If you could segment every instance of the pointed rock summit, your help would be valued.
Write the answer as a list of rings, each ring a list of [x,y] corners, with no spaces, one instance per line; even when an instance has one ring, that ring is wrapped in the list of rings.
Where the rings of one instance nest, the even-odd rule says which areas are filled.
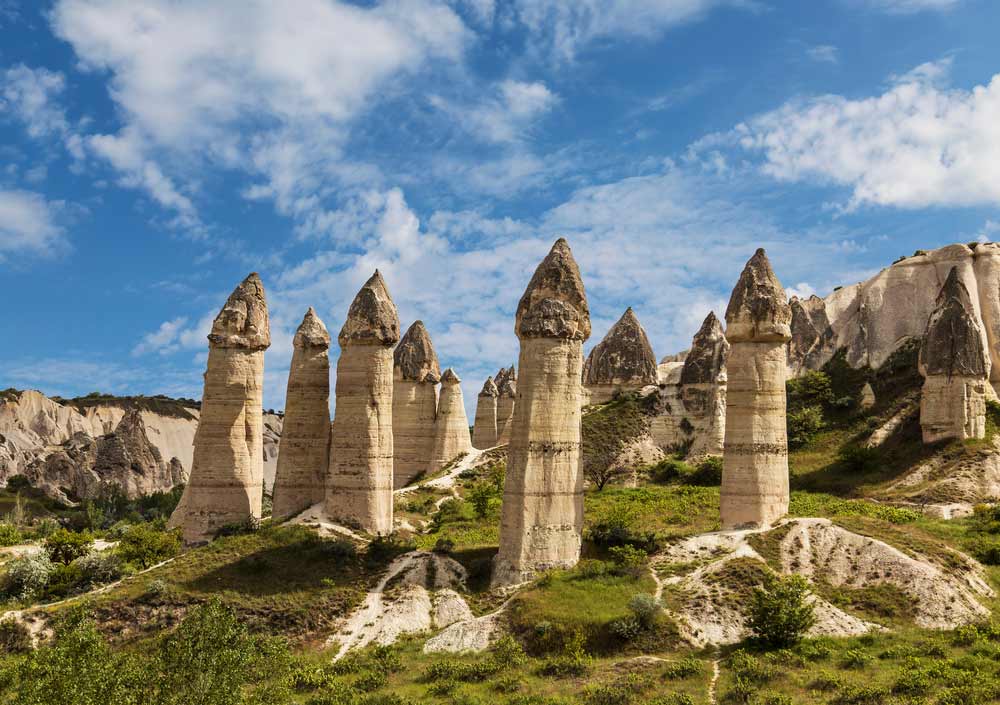
[[[726,337],[731,346],[728,357],[723,477],[721,491],[721,516],[723,529],[770,526],[787,513],[789,497],[786,418],[787,343],[790,339],[791,310],[783,289],[772,269],[763,249],[759,249],[747,263],[731,297],[726,314]]]
[[[461,380],[452,368],[447,368],[441,377],[441,388],[434,428],[435,434],[430,463],[430,472],[435,472],[460,455],[470,452],[472,446],[461,386]]]
[[[329,406],[330,384],[330,368],[328,352],[331,338],[324,323],[310,306],[293,339],[293,353],[287,382],[286,405],[273,491],[272,515],[277,521],[288,518],[323,500],[325,495],[325,479],[329,462],[330,428]]]
[[[393,450],[393,346],[399,341],[399,323],[397,311],[380,273],[376,271],[356,296],[349,309],[347,319],[338,337],[341,351],[337,366],[335,414],[326,487],[325,511],[330,519],[375,534],[389,534],[392,528]]]
[[[474,447],[481,450],[497,446],[498,432],[497,420],[499,391],[493,378],[487,378],[477,399],[477,405],[474,423],[472,443]]]
[[[417,320],[409,327],[396,347],[394,354],[394,378],[392,415],[394,455],[394,487],[404,486],[430,470],[430,463],[435,437],[434,427],[437,403],[437,385],[441,375],[439,364],[431,339],[422,321]]]
[[[560,238],[536,270],[518,306],[515,327],[520,343],[516,404],[511,425],[500,532],[500,546],[492,579],[494,587],[519,583],[546,569],[572,567],[579,560],[582,538],[583,506],[583,479],[581,468],[582,343],[590,334],[589,308],[579,270],[566,241]]]
[[[726,364],[730,350],[721,323],[711,311],[694,337],[680,373],[681,400],[691,428],[692,439],[689,456],[722,455],[726,428],[726,392],[728,379]]]
[[[583,382],[590,396],[589,403],[596,404],[610,401],[617,393],[635,391],[657,383],[657,362],[647,336],[632,308],[630,306],[600,342],[591,351],[584,365]]]
[[[984,337],[976,317],[969,292],[960,279],[957,267],[952,267],[937,297],[934,310],[930,316],[919,353],[919,368],[925,379],[921,395],[920,418],[923,440],[928,443],[948,438],[964,439],[985,437],[986,401],[992,390],[989,386],[990,360],[985,354]]]
[[[170,520],[169,527],[181,527],[186,544],[208,541],[224,525],[256,522],[260,520],[263,485],[263,421],[262,396],[265,350],[270,344],[268,309],[263,286],[257,273],[251,273],[233,292],[214,321],[209,337],[209,354],[204,380],[201,414],[194,441],[194,451],[190,476],[181,499]]]
[[[516,400],[516,376],[513,372],[513,368],[501,370],[502,382],[499,386],[497,404],[497,445],[504,445],[509,443],[512,422]]]

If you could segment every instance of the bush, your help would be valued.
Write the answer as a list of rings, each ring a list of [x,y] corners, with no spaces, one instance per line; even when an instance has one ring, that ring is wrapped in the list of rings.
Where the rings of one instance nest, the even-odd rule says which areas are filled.
[[[860,669],[865,667],[871,662],[871,657],[866,653],[859,649],[848,649],[845,653],[842,662],[843,668]]]
[[[686,462],[673,458],[666,458],[649,467],[647,471],[652,481],[656,483],[663,484],[678,481],[683,477],[691,474],[691,468]]]
[[[790,409],[800,409],[813,406],[820,407],[832,404],[834,400],[834,393],[829,375],[821,371],[810,371],[800,376],[787,380],[786,385],[787,402]]]
[[[812,439],[825,425],[822,408],[818,406],[808,406],[786,414],[788,444],[790,448],[799,448],[809,443]]]
[[[120,578],[123,575],[121,561],[119,557],[110,552],[100,552],[94,551],[81,558],[77,559],[74,563],[79,566],[85,582],[89,585],[98,585],[110,583]]]
[[[175,556],[180,552],[181,542],[178,532],[174,531],[160,531],[147,524],[136,524],[123,531],[115,550],[117,554],[123,561],[140,569],[145,569]]]
[[[32,640],[31,635],[26,625],[12,617],[9,617],[0,621],[0,653],[11,654],[25,653],[31,651],[32,647]]]
[[[767,588],[755,587],[751,599],[749,626],[752,633],[757,641],[770,648],[785,648],[798,642],[815,622],[814,606],[806,600],[809,593],[807,581],[801,575],[791,575],[786,577],[773,576]]]
[[[93,545],[93,538],[88,532],[75,532],[60,528],[49,535],[44,542],[44,547],[50,559],[54,562],[66,565],[90,552]]]
[[[698,675],[702,673],[704,666],[702,661],[693,657],[685,657],[679,661],[671,663],[664,669],[663,677],[668,680],[677,680],[684,679]]]
[[[646,551],[628,544],[611,547],[608,552],[614,564],[619,572],[637,577],[645,570],[648,557]]]
[[[491,516],[500,504],[501,492],[493,482],[485,481],[480,481],[473,485],[468,495],[471,504],[477,517],[481,519],[485,519]]]
[[[12,524],[3,522],[5,523],[0,523],[0,546],[10,546],[20,544],[23,540],[23,536],[17,527]]]
[[[707,456],[696,464],[693,471],[683,480],[685,484],[710,487],[721,485],[723,468],[723,458],[720,456]]]
[[[869,473],[879,469],[881,462],[881,455],[878,449],[852,445],[848,445],[840,448],[837,454],[837,458],[840,465],[849,472],[857,474]]]
[[[10,561],[7,566],[7,571],[4,589],[6,594],[24,600],[29,600],[42,593],[49,583],[50,579],[55,568],[47,553],[42,552],[37,554],[21,556]]]
[[[640,593],[633,596],[628,603],[628,607],[633,616],[643,629],[649,630],[655,626],[663,610],[654,596],[644,593]]]

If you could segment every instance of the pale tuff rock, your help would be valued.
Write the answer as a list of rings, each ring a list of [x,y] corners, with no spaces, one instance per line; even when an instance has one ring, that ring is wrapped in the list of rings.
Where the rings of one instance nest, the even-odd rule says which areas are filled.
[[[859,407],[864,411],[871,409],[876,404],[876,399],[873,388],[872,388],[870,383],[866,382],[861,391],[859,402]]]
[[[272,516],[279,520],[290,517],[324,499],[325,490],[324,486],[329,460],[330,428],[329,403],[330,385],[329,381],[330,367],[328,352],[331,338],[323,322],[310,306],[292,341],[294,347],[287,384],[284,424],[274,483]]]
[[[394,487],[401,487],[428,471],[434,440],[434,424],[437,402],[437,385],[441,374],[437,357],[429,335],[421,320],[413,323],[403,336],[394,352],[394,376],[392,413],[394,460]]]
[[[787,372],[787,343],[790,338],[791,311],[784,290],[773,272],[763,249],[759,249],[748,262],[733,292],[726,314],[726,337],[731,346],[727,362],[727,406],[724,449],[724,466],[721,491],[721,515],[723,529],[770,526],[787,512],[789,497],[787,450],[785,381]]]
[[[984,353],[990,360],[990,379],[996,385],[1000,380],[1000,243],[980,243],[971,248],[964,244],[957,244],[903,258],[864,282],[839,288],[825,298],[814,297],[804,300],[793,300],[792,340],[789,347],[789,365],[793,374],[819,369],[839,350],[844,350],[848,364],[856,368],[867,365],[877,370],[903,343],[922,338],[929,318],[936,306],[936,296],[952,268],[957,266],[957,275],[968,291],[972,315],[982,332]]]
[[[560,238],[537,269],[518,307],[515,328],[521,344],[518,366],[518,398],[512,422],[501,519],[500,550],[494,567],[493,586],[511,585],[526,580],[542,569],[571,567],[579,560],[583,514],[583,479],[581,468],[582,343],[590,333],[589,311],[579,270],[566,241]]]
[[[327,477],[325,509],[331,520],[377,534],[388,534],[392,531],[393,446],[392,409],[393,387],[393,347],[399,339],[399,324],[395,306],[380,274],[377,270],[358,293],[349,310],[347,319],[338,338],[342,350],[337,365],[335,419],[332,430],[329,471]]]
[[[501,391],[504,385],[507,380],[511,380],[516,383],[517,376],[516,375],[516,371],[513,365],[507,368],[501,368],[493,378],[494,382]]]
[[[453,369],[447,368],[441,378],[441,388],[434,427],[435,437],[430,459],[429,472],[435,472],[460,455],[471,452],[472,446],[461,386],[461,381]]]
[[[499,388],[499,395],[497,401],[497,426],[498,432],[497,445],[508,444],[510,440],[511,424],[513,418],[516,396],[516,377],[512,377],[509,373],[504,376],[502,384]]]
[[[497,422],[499,390],[492,378],[487,378],[482,389],[477,398],[477,405],[474,423],[472,443],[474,447],[481,450],[496,446],[498,437],[498,426]]]
[[[264,367],[264,351],[270,344],[268,313],[263,286],[258,275],[253,272],[235,289],[214,321],[209,337],[209,351],[200,420],[194,443],[194,454],[190,476],[180,502],[171,517],[169,526],[181,526],[186,543],[200,542],[211,538],[222,526],[260,520],[264,465],[262,392]]]
[[[592,349],[585,362],[583,373],[583,384],[589,395],[589,403],[597,404],[609,401],[619,392],[633,392],[657,383],[657,362],[647,336],[633,310],[630,306],[598,344]]]
[[[924,443],[929,443],[948,438],[981,438],[985,437],[986,404],[990,362],[983,349],[983,335],[973,314],[969,292],[959,278],[958,268],[953,266],[937,298],[937,306],[930,316],[920,350],[919,367],[925,379],[921,394],[920,419]]]

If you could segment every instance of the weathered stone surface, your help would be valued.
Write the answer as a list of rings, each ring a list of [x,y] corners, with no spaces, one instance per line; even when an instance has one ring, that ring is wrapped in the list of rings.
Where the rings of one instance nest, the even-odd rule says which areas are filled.
[[[876,399],[873,388],[870,383],[866,382],[861,391],[859,402],[859,407],[864,411],[871,409],[876,404]]]
[[[608,402],[617,394],[623,392],[633,392],[657,383],[657,362],[647,336],[632,308],[629,307],[598,344],[591,351],[584,364],[583,383],[591,404]]]
[[[478,449],[487,449],[497,445],[498,435],[497,413],[499,392],[493,379],[488,377],[477,399],[477,406],[473,430],[473,446]]]
[[[396,347],[394,354],[393,423],[394,468],[394,486],[403,487],[428,470],[435,437],[434,425],[437,403],[437,385],[441,374],[437,357],[429,335],[422,321],[417,320],[412,324]]]
[[[504,376],[503,383],[499,389],[499,395],[497,399],[497,424],[498,434],[497,445],[509,444],[511,428],[517,392],[516,387],[516,378],[512,378],[508,370]]]
[[[789,497],[787,449],[785,381],[787,372],[787,343],[790,338],[789,324],[792,316],[783,288],[774,274],[763,250],[759,248],[746,266],[733,292],[726,315],[726,337],[731,346],[728,357],[723,477],[721,491],[721,515],[723,529],[769,526],[787,513]]]
[[[468,422],[465,410],[460,378],[451,368],[447,368],[441,378],[441,389],[434,426],[435,436],[430,462],[429,472],[435,472],[461,454],[468,453],[472,448]]]
[[[329,462],[330,428],[329,400],[330,390],[330,366],[328,352],[331,338],[323,322],[310,306],[292,341],[294,347],[287,384],[284,424],[273,489],[272,516],[278,520],[286,519],[323,500],[325,495],[325,480]]]
[[[571,567],[579,560],[583,515],[583,479],[581,468],[582,341],[589,335],[590,323],[586,297],[579,271],[565,240],[560,239],[537,269],[520,303],[515,328],[521,343],[518,367],[518,397],[512,422],[501,519],[500,548],[494,567],[493,584],[497,586],[522,582],[542,569]]]
[[[924,443],[929,443],[948,438],[981,438],[985,437],[986,403],[990,362],[984,351],[984,336],[975,317],[970,294],[960,279],[958,268],[953,266],[936,300],[936,307],[930,316],[920,350],[919,367],[925,379],[921,394],[920,419]]]
[[[181,526],[185,542],[195,543],[207,540],[225,525],[259,520],[261,515],[264,453],[263,446],[262,396],[264,365],[264,351],[270,344],[268,313],[263,286],[258,275],[252,272],[233,292],[215,320],[209,337],[209,353],[205,378],[200,422],[195,436],[192,469],[182,497],[169,522],[170,526]]]
[[[335,416],[332,432],[329,472],[327,476],[325,508],[329,519],[376,534],[388,534],[392,531],[393,447],[392,410],[393,388],[393,346],[398,342],[399,322],[395,306],[380,274],[376,271],[359,292],[350,308],[347,320],[338,337],[341,351],[337,366]]]

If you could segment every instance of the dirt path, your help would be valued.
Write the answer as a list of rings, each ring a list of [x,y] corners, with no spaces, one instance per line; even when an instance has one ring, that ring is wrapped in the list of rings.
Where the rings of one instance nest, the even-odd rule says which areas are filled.
[[[446,489],[451,491],[453,495],[457,496],[455,486],[458,478],[461,473],[472,468],[478,459],[485,451],[476,449],[472,449],[443,476],[429,480],[413,485],[394,490],[394,494],[403,495],[421,489],[429,488],[434,489]]]
[[[710,705],[717,705],[718,700],[716,691],[717,687],[717,683],[720,675],[719,659],[714,659],[712,662],[712,667],[713,671],[708,690],[708,701]]]

